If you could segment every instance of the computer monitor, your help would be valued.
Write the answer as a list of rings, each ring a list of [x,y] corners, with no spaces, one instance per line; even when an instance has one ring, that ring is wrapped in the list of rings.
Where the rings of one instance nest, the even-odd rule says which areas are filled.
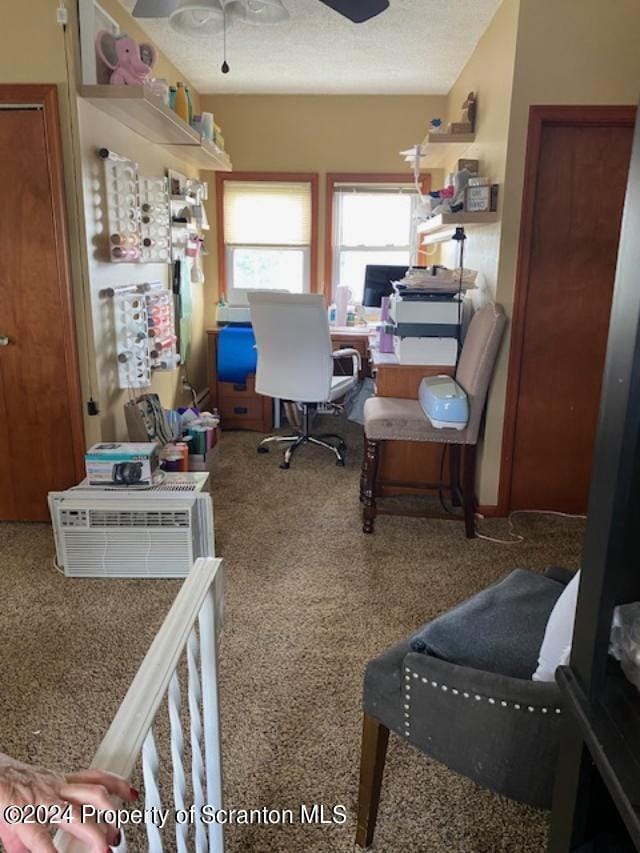
[[[382,297],[391,295],[393,291],[392,282],[400,280],[404,277],[409,267],[408,265],[401,266],[391,265],[367,265],[365,269],[365,278],[364,285],[363,306],[367,307],[378,308],[381,306],[381,301]],[[417,269],[423,269],[426,267],[413,267]]]

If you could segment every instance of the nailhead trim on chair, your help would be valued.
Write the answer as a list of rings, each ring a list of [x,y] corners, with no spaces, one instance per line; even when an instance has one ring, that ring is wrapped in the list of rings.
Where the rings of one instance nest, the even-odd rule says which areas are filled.
[[[410,736],[410,721],[411,679],[419,679],[424,685],[429,685],[434,688],[439,688],[445,692],[450,692],[454,695],[459,695],[459,690],[437,682],[420,676],[419,673],[412,671],[409,667],[405,667],[404,727],[406,736]],[[558,714],[562,714],[562,709],[557,707],[535,706],[529,705],[524,708],[529,712],[540,711],[543,715],[551,712]],[[484,696],[479,694],[474,694],[475,701],[487,701],[488,704],[497,705],[497,700],[493,697]],[[501,707],[505,708],[512,707],[516,710],[520,710],[524,707],[519,703],[510,703],[504,700],[499,700]],[[471,695],[467,692],[463,692],[463,697],[468,700]]]

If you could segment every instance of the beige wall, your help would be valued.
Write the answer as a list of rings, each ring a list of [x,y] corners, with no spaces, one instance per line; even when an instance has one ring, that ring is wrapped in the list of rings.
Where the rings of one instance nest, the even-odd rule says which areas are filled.
[[[318,172],[320,177],[319,239],[320,243],[318,281],[322,285],[324,273],[325,176],[327,172],[391,172],[411,174],[398,152],[422,140],[430,117],[443,114],[446,108],[446,97],[435,96],[202,96],[203,109],[212,111],[224,134],[226,146],[232,157],[234,170],[245,171]],[[206,245],[210,252],[205,269],[208,284],[215,281],[216,259],[214,234]],[[209,323],[215,323],[214,311],[217,292],[216,286],[209,285],[209,299],[206,316]],[[208,212],[214,229],[215,221],[215,198],[211,191]],[[435,176],[436,182],[442,178],[439,171]],[[214,183],[211,175],[209,182],[212,191]]]
[[[452,108],[458,106],[459,95],[477,87],[479,94],[479,145],[483,146],[482,131],[483,114],[488,108],[484,81],[494,77],[495,53],[487,48],[488,43],[500,44],[499,29],[508,21],[517,20],[515,59],[507,135],[506,161],[503,165],[504,183],[502,190],[500,233],[495,243],[499,248],[495,293],[510,317],[513,305],[529,107],[536,104],[636,104],[640,93],[640,4],[635,0],[618,0],[606,3],[596,0],[505,0],[453,89]],[[482,505],[497,504],[509,344],[508,339],[502,349],[489,401],[484,449],[480,473],[479,496]],[[505,112],[505,99],[508,95],[508,85],[503,89],[501,114]],[[468,241],[470,267],[475,236]],[[478,237],[479,252],[483,252],[482,241],[488,237]]]
[[[142,280],[167,276],[167,268],[104,264],[96,260],[93,242],[95,235],[95,218],[93,214],[87,218],[88,231],[85,235],[82,164],[87,167],[86,177],[95,166],[95,155],[87,153],[92,145],[98,144],[113,148],[140,160],[151,171],[170,164],[185,172],[184,164],[168,155],[165,150],[145,143],[143,139],[75,97],[75,86],[80,66],[76,37],[75,3],[67,0],[70,17],[66,35],[56,21],[57,0],[29,0],[28,4],[7,3],[0,33],[0,83],[53,83],[58,86],[74,298],[83,399],[87,400],[91,392],[100,405],[100,416],[89,417],[84,410],[86,442],[90,444],[104,437],[122,437],[122,395],[114,391],[112,379],[106,368],[103,346],[106,332],[103,315],[96,305],[95,296],[104,281],[127,274]],[[203,345],[202,294],[197,292],[201,286],[194,286],[194,313],[193,356],[189,369],[189,377],[198,388],[204,387],[206,380]],[[116,0],[101,0],[102,7],[118,21],[122,30],[139,40],[148,39],[134,20]],[[166,405],[183,400],[177,372],[159,376],[154,380],[154,390],[159,390]],[[172,82],[185,77],[160,53],[155,75],[167,77]],[[199,94],[192,89],[195,107],[199,109]],[[84,302],[87,297],[88,318],[84,317]]]
[[[500,185],[499,210],[501,206],[505,177],[518,19],[519,3],[506,1],[500,6],[488,28],[449,94],[448,101],[448,116],[450,121],[459,121],[463,104],[469,92],[474,91],[478,99],[478,111],[475,141],[464,152],[462,156],[480,160],[481,173]],[[496,292],[501,232],[500,223],[467,228],[469,238],[465,247],[465,265],[482,271],[492,292]],[[452,266],[457,266],[456,246],[446,243],[443,247],[443,262]],[[447,170],[456,170],[457,156],[447,163]]]
[[[162,177],[168,167],[192,177],[198,177],[198,172],[158,145],[154,145],[83,100],[79,100],[79,123],[84,192],[84,213],[88,254],[88,280],[95,347],[97,387],[101,411],[99,418],[101,437],[112,439],[127,439],[123,408],[129,393],[118,388],[114,332],[113,301],[99,297],[100,289],[126,284],[160,281],[168,285],[171,267],[166,264],[116,264],[108,261],[108,240],[104,217],[105,208],[102,161],[96,156],[96,148],[106,147],[138,163],[141,175]],[[203,307],[203,285],[196,284],[192,286],[192,337],[191,354],[187,368],[188,378],[197,389],[204,389],[207,383]],[[189,404],[190,398],[181,388],[182,370],[154,372],[150,391],[157,393],[165,406]]]
[[[102,167],[95,153],[97,147],[106,147],[137,162],[142,174],[163,176],[168,167],[192,177],[198,177],[198,172],[161,146],[152,144],[83,100],[77,99],[79,156],[82,174],[85,234],[85,287],[88,292],[93,332],[91,359],[95,373],[95,388],[100,406],[100,416],[91,419],[92,434],[99,432],[99,438],[122,439],[127,437],[123,408],[128,393],[118,388],[115,349],[112,303],[99,297],[100,289],[121,284],[154,281],[169,283],[170,267],[166,264],[114,264],[105,260],[106,237],[103,224],[104,200],[96,196],[95,188],[101,177]],[[186,375],[197,390],[205,389],[207,383],[203,307],[203,285],[192,285],[192,340],[190,360],[186,367]],[[181,387],[184,370],[154,373],[150,391],[157,393],[166,407],[187,404],[191,400]],[[102,7],[119,22],[121,30],[139,41],[150,40],[129,13],[115,0],[100,0]],[[177,80],[185,80],[179,69],[159,51],[153,76],[164,77],[172,84]],[[200,94],[191,87],[194,109],[200,109]]]
[[[637,104],[640,93],[640,3],[635,0],[617,0],[605,3],[595,0],[521,0],[507,160],[505,195],[503,202],[503,231],[499,264],[497,296],[511,314],[514,295],[529,107],[538,104]],[[507,374],[508,346],[504,346],[495,384],[493,398],[487,417],[491,438],[485,449],[481,498],[486,503],[495,503],[497,497]]]
[[[503,212],[509,135],[512,106],[512,95],[520,0],[504,0],[449,94],[448,115],[450,121],[459,121],[462,105],[468,93],[473,90],[477,95],[478,105],[475,142],[464,151],[463,156],[479,159],[481,172],[499,185],[499,211],[502,215],[498,223],[466,228],[467,238],[465,246],[465,266],[480,271],[484,276],[492,294],[497,295],[500,251],[505,232]],[[502,429],[503,406],[494,406],[497,386],[499,395],[504,381],[502,377],[506,362],[501,360],[490,392],[484,441],[479,448],[478,463],[478,491],[481,504],[495,504],[496,465],[499,460],[499,448]],[[443,243],[442,262],[453,267],[457,266],[457,245]],[[448,164],[450,170],[455,168],[457,157]]]

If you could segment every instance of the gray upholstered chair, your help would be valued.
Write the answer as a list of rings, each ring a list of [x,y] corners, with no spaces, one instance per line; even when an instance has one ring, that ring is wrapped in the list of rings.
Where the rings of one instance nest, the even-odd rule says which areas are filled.
[[[512,573],[525,579],[516,614],[511,616],[513,631],[506,628],[521,656],[520,677],[472,667],[468,661],[477,653],[473,622],[486,624],[493,614],[480,593],[445,615],[462,615],[460,632],[467,632],[468,653],[466,666],[414,649],[411,637],[369,662],[364,675],[363,706],[364,710],[356,843],[363,848],[371,845],[377,817],[389,732],[395,732],[408,743],[457,772],[502,795],[542,808],[550,807],[561,730],[563,703],[556,683],[531,681],[550,610],[574,573],[562,568],[549,568],[544,575],[521,571]],[[504,647],[499,626],[488,643]],[[484,657],[492,653],[485,642]],[[474,620],[473,607],[477,600],[477,614]]]
[[[440,443],[449,447],[449,483],[420,483],[404,484],[421,488],[444,490],[450,493],[453,505],[463,507],[463,515],[439,515],[435,517],[464,519],[467,538],[475,537],[474,515],[476,510],[475,487],[476,450],[488,390],[500,344],[506,324],[506,318],[502,306],[492,303],[477,311],[470,322],[455,375],[456,380],[469,396],[469,422],[464,430],[438,429],[432,426],[423,411],[418,400],[381,397],[372,397],[365,402],[364,415],[365,446],[359,496],[363,504],[363,532],[373,533],[375,516],[389,511],[377,506],[376,494],[381,486],[394,484],[382,482],[378,477],[378,465],[380,446],[385,441],[412,441]],[[394,507],[392,514],[403,514]],[[434,517],[432,513],[425,513],[425,517]],[[462,466],[462,482],[459,478]]]

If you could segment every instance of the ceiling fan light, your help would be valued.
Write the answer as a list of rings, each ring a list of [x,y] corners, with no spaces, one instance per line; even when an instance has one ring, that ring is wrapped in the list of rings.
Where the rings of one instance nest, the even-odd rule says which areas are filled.
[[[169,16],[176,8],[178,0],[137,0],[132,12],[133,17],[138,18],[160,18]]]
[[[224,7],[225,3],[220,0],[178,0],[176,7],[169,15],[169,23],[172,29],[180,34],[194,36],[209,36],[221,32],[224,28],[225,22]],[[227,26],[231,25],[232,19],[227,20]]]
[[[230,10],[237,19],[247,23],[259,25],[264,24],[275,24],[283,22],[289,18],[289,13],[283,4],[281,0],[233,0],[230,4]]]

